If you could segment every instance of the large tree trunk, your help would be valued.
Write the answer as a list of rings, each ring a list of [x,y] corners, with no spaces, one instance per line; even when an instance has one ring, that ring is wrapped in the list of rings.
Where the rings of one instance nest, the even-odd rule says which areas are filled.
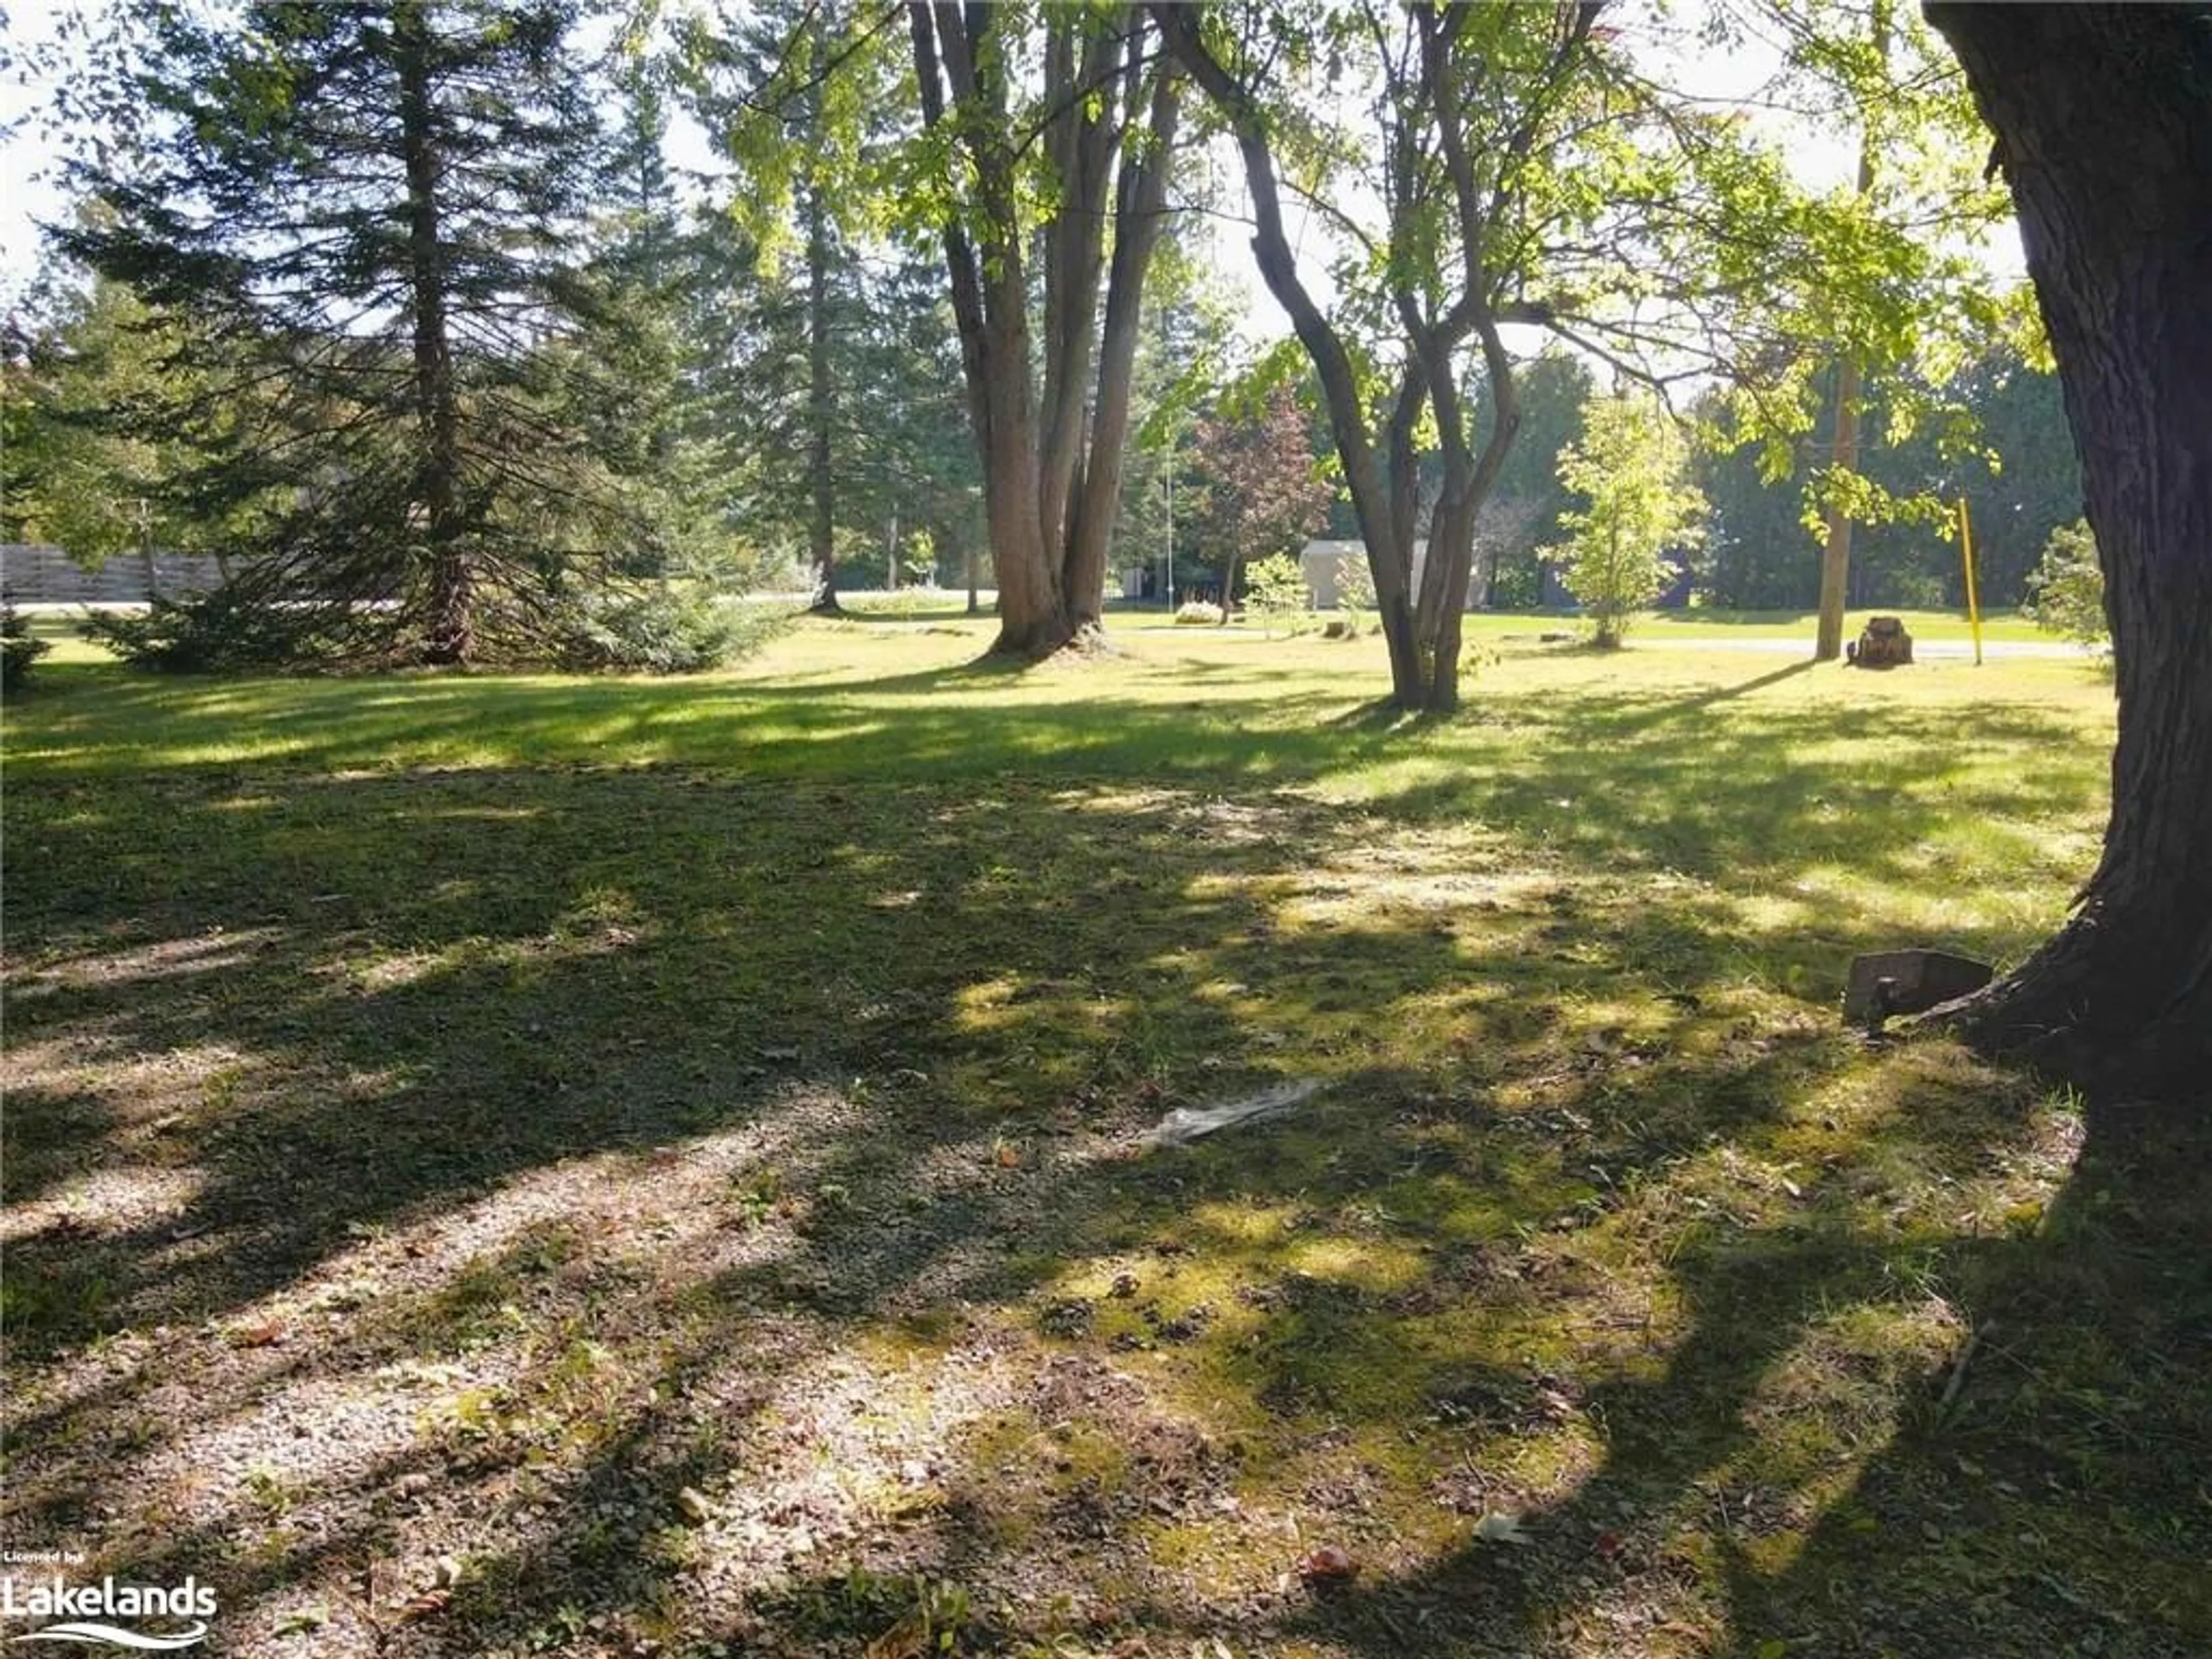
[[[1174,91],[1158,69],[1146,142],[1130,143],[1147,73],[1136,9],[1047,16],[1046,143],[1060,176],[1040,250],[1044,283],[1042,392],[1032,387],[1036,356],[1028,310],[1027,241],[1008,107],[1012,40],[992,35],[1019,26],[1012,9],[909,0],[908,15],[925,125],[947,133],[972,181],[972,198],[948,210],[945,240],[984,489],[1001,623],[994,653],[1048,655],[1097,625],[1103,608],[1106,560],[1120,487],[1142,284],[1164,206],[1164,168],[1176,117]],[[1109,214],[1115,239],[1101,340],[1097,321]]]
[[[1238,146],[1255,212],[1254,253],[1261,277],[1287,314],[1320,379],[1333,435],[1369,559],[1392,675],[1394,703],[1407,710],[1420,708],[1427,687],[1415,640],[1413,605],[1405,568],[1395,558],[1376,552],[1410,544],[1410,529],[1401,533],[1390,489],[1370,436],[1358,382],[1343,341],[1302,281],[1283,217],[1277,168],[1266,120],[1247,89],[1214,58],[1203,40],[1196,9],[1163,3],[1150,9],[1165,40],[1193,79],[1227,118]]]
[[[1065,586],[1071,621],[1079,634],[1102,626],[1107,561],[1121,493],[1144,283],[1165,220],[1167,174],[1180,114],[1176,77],[1163,70],[1155,79],[1146,149],[1125,151],[1115,197],[1114,249],[1107,283],[1105,318],[1098,356],[1096,408],[1090,443],[1066,539]],[[1129,62],[1129,116],[1134,119],[1141,56],[1132,46]]]
[[[2022,1053],[2099,1093],[2204,1098],[2212,1076],[2212,864],[2203,843],[2212,817],[2212,9],[2090,5],[2024,8],[1931,4],[1929,15],[1954,46],[1999,143],[2082,464],[2088,520],[2100,547],[2115,651],[2119,711],[2111,817],[2102,857],[2069,924],[2009,977],[1953,1012],[1971,1036],[1992,1049]]]
[[[459,413],[447,317],[447,283],[440,222],[441,172],[432,100],[429,28],[422,0],[410,0],[394,9],[392,25],[400,88],[400,114],[406,182],[413,330],[413,376],[417,421],[416,491],[424,514],[430,594],[423,657],[432,664],[452,665],[466,660],[474,647],[473,583],[459,500],[461,462]]]
[[[1027,283],[1013,157],[1005,142],[1007,64],[1002,45],[981,39],[994,24],[988,8],[910,0],[908,15],[925,125],[935,131],[948,123],[947,87],[963,118],[953,137],[974,167],[975,238],[970,239],[959,206],[948,208],[945,235],[952,301],[963,345],[963,362],[982,477],[987,532],[998,581],[1000,629],[992,653],[1034,656],[1049,653],[1067,641],[1072,631],[1040,511],[1042,447],[1027,307]]]
[[[1107,113],[1123,42],[1101,27],[1079,28],[1083,18],[1066,8],[1045,13],[1048,43],[1045,92],[1048,101],[1060,106],[1047,129],[1063,201],[1047,229],[1044,256],[1043,379],[1039,471],[1039,512],[1048,547],[1065,548],[1079,475],[1105,246],[1106,213],[1115,127]]]
[[[998,578],[1000,626],[993,653],[1036,657],[1048,654],[1067,642],[1073,634],[1056,562],[1051,558],[1040,510],[1038,422],[1030,383],[1030,356],[1018,257],[1010,245],[986,253],[998,260],[1003,274],[990,285],[995,292],[987,332],[987,403],[990,416],[981,455],[988,539]]]
[[[1439,436],[1444,467],[1443,484],[1431,517],[1431,534],[1416,618],[1416,639],[1428,673],[1422,708],[1438,715],[1455,712],[1459,704],[1458,677],[1464,618],[1474,570],[1475,535],[1480,516],[1519,430],[1521,417],[1515,372],[1489,310],[1478,303],[1460,307],[1464,326],[1476,331],[1485,356],[1490,416],[1490,429],[1479,456],[1471,445],[1469,412],[1452,375],[1451,335],[1420,327],[1407,300],[1401,302],[1409,337],[1427,362],[1427,399]]]

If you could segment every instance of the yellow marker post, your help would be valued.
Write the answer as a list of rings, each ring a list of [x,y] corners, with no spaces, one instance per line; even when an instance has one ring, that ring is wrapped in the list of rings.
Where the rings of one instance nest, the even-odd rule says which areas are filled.
[[[1965,573],[1966,589],[1976,665],[1981,665],[1983,659],[1982,637],[1969,516],[1966,500],[1962,496],[1958,504],[1958,516],[1960,531]]]

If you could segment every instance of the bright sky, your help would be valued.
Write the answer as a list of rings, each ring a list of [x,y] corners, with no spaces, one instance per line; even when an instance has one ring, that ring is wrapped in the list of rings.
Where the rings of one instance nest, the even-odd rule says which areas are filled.
[[[0,25],[0,178],[7,181],[0,191],[0,309],[12,308],[35,271],[39,258],[39,222],[60,218],[67,204],[51,175],[54,157],[37,126],[38,112],[50,101],[52,87],[32,79],[20,56],[24,50],[51,40],[58,9],[52,0],[0,0],[4,14]]]
[[[0,194],[0,311],[17,304],[37,272],[40,253],[39,224],[62,219],[69,206],[55,177],[56,156],[40,124],[55,87],[32,77],[21,60],[24,50],[52,41],[58,17],[73,0],[0,0],[0,176],[9,182]],[[1846,131],[1821,131],[1769,112],[1754,112],[1753,118],[1771,131],[1801,179],[1818,187],[1848,181],[1856,165],[1856,140]],[[1258,280],[1249,251],[1249,229],[1226,219],[1215,226],[1215,258],[1232,290],[1249,295],[1248,338],[1267,339],[1288,331],[1288,322]],[[1752,92],[1767,78],[1777,59],[1773,50],[1751,42],[1729,52],[1704,52],[1678,80],[1705,97],[1729,101]],[[2001,273],[2017,274],[2022,267],[2015,240],[2008,234],[1990,253],[1988,261]],[[1623,28],[1642,33],[1650,15],[1648,0],[1627,0],[1620,11]],[[695,130],[676,145],[678,163],[701,166],[707,158]],[[1215,159],[1214,165],[1228,179],[1240,179],[1232,152]],[[1296,240],[1306,242],[1304,213],[1297,210],[1289,228]],[[1247,210],[1240,188],[1228,195],[1237,211]],[[97,16],[100,0],[87,0],[86,9]],[[1320,287],[1317,269],[1308,280]]]

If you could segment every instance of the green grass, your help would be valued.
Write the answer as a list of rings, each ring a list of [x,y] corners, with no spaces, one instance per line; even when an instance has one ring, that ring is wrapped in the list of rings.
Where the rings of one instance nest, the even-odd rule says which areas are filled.
[[[2205,1161],[2191,1148],[2091,1135],[2073,1103],[1932,1038],[1869,1046],[1832,1012],[1852,951],[1927,941],[2012,962],[2057,923],[2097,848],[2111,732],[2110,681],[2066,661],[1939,664],[1879,677],[1685,648],[1602,657],[1506,640],[1451,722],[1382,714],[1376,647],[1125,626],[1121,656],[1021,673],[974,663],[988,619],[811,621],[744,672],[684,682],[498,676],[172,683],[54,661],[6,712],[8,1545],[91,1538],[100,1569],[216,1583],[233,1651],[289,1653],[319,1607],[392,1653],[852,1652],[906,1617],[975,1652],[1310,1654],[2162,1655],[2201,1650],[2209,1632]],[[1158,1115],[1290,1079],[1325,1085],[1291,1115],[1175,1152],[1133,1151]],[[1299,1558],[1330,1543],[1361,1569],[1334,1593],[1301,1583]],[[1485,1541],[1484,1514],[1519,1516],[1527,1545]]]
[[[1809,647],[1816,633],[1817,615],[1811,611],[1715,611],[1692,610],[1650,613],[1640,620],[1630,636],[1652,639],[1695,637],[1726,638],[1732,634],[1753,634],[1802,638]],[[1917,641],[1964,641],[1972,639],[1972,622],[1963,611],[1899,610],[1889,607],[1855,606],[1846,612],[1846,637],[1855,637],[1868,619],[1876,614],[1896,615]],[[1984,613],[1980,628],[1985,641],[2057,643],[2058,637],[2038,628],[2032,618],[2016,610],[2000,610]]]
[[[1760,638],[1802,640],[1809,657],[1818,622],[1814,612],[1784,611],[1721,611],[1697,608],[1645,612],[1635,619],[1628,633],[1629,645]],[[1546,632],[1572,632],[1579,626],[1579,616],[1570,610],[1470,613],[1463,627],[1468,640],[1532,643]],[[1855,638],[1867,619],[1876,614],[1897,615],[1917,641],[1965,643],[1972,639],[1972,623],[1964,611],[1853,607],[1846,615],[1846,637]],[[2060,644],[2059,637],[2038,628],[2032,619],[2015,609],[1984,613],[1981,633],[1985,642]],[[1173,625],[1163,607],[1133,607],[1115,618],[1119,624],[1147,631]],[[1256,624],[1242,620],[1231,625],[1231,632],[1261,633]],[[957,605],[945,611],[947,618],[958,613]]]

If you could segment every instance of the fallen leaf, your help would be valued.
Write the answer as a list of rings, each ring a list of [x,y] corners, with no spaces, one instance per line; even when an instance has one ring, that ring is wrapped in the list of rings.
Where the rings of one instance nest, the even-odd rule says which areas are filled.
[[[926,1611],[918,1606],[906,1613],[898,1621],[868,1644],[864,1652],[864,1659],[921,1659],[927,1651],[929,1638],[929,1620]]]
[[[444,1588],[436,1588],[423,1592],[410,1599],[401,1608],[401,1618],[410,1620],[428,1617],[446,1610],[453,1598],[453,1590]]]
[[[1298,1562],[1298,1575],[1309,1583],[1340,1583],[1348,1581],[1357,1575],[1358,1566],[1346,1550],[1334,1545],[1323,1545],[1308,1553]]]
[[[678,1504],[689,1519],[696,1523],[704,1523],[714,1518],[715,1512],[714,1504],[695,1488],[685,1486],[678,1494]]]
[[[230,1335],[230,1340],[233,1346],[254,1348],[275,1346],[282,1342],[286,1334],[285,1327],[281,1321],[271,1319],[234,1328]]]
[[[1486,1511],[1475,1525],[1474,1535],[1478,1540],[1487,1542],[1517,1545],[1526,1545],[1534,1541],[1522,1528],[1518,1516],[1496,1511]]]

